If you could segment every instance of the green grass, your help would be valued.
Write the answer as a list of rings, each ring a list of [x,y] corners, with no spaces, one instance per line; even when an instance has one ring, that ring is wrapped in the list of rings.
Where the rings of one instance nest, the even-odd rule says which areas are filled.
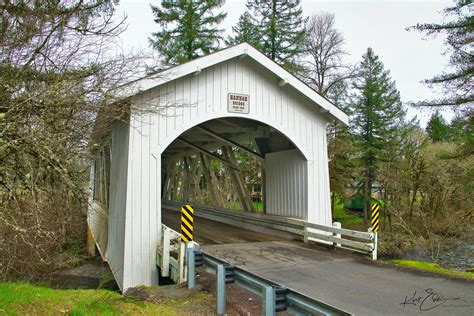
[[[230,209],[237,210],[241,210],[241,206],[239,201],[231,201],[233,202],[228,202],[226,206],[225,207]],[[256,213],[262,213],[263,211],[263,203],[261,202],[252,202],[253,205],[256,211]]]
[[[362,214],[354,214],[344,209],[344,203],[338,200],[337,200],[332,214],[333,218],[333,222],[340,222],[343,228],[358,228],[364,221]]]
[[[197,293],[185,299],[165,299],[157,303],[150,303],[124,298],[118,293],[108,290],[71,290],[53,289],[27,283],[18,282],[12,283],[7,282],[5,283],[0,283],[0,315],[37,314],[55,315],[58,314],[81,315],[153,315],[170,315],[189,314],[193,305],[197,305],[204,306],[208,305],[209,294]]]
[[[263,203],[261,202],[252,202],[253,205],[257,212],[258,213],[262,213],[263,211]]]
[[[399,266],[406,267],[418,270],[430,272],[437,273],[450,276],[461,277],[470,279],[474,279],[474,273],[468,272],[462,272],[454,271],[440,267],[440,266],[434,263],[420,261],[404,260],[391,260],[390,262],[394,264]]]
[[[335,209],[332,214],[334,222],[340,222],[343,228],[362,229],[364,228],[364,221],[362,213],[359,214],[348,211],[344,209],[344,203],[338,200],[337,200]],[[241,206],[239,201],[233,201],[227,203],[226,208],[237,210],[241,210]],[[252,202],[257,212],[255,213],[263,213],[263,202]]]

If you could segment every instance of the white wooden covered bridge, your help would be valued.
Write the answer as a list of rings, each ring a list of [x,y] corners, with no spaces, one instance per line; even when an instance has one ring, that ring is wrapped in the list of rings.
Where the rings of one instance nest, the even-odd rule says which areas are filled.
[[[91,171],[92,190],[88,218],[90,229],[103,258],[108,262],[122,291],[134,286],[157,284],[156,249],[160,237],[162,198],[174,198],[167,163],[191,155],[199,155],[204,165],[214,158],[220,160],[236,173],[230,175],[238,182],[238,167],[229,147],[237,147],[264,161],[264,213],[278,216],[299,218],[312,223],[331,225],[330,197],[326,132],[326,123],[335,119],[347,124],[348,118],[341,110],[250,45],[244,43],[214,53],[122,86],[117,93],[129,104],[130,112],[125,120],[117,120],[111,124],[107,142],[99,149]],[[241,188],[239,194],[243,210],[250,211],[252,207],[245,189]],[[249,149],[242,144],[249,140],[254,142],[256,150]],[[181,196],[182,201],[190,196]],[[148,108],[156,110],[143,111]]]

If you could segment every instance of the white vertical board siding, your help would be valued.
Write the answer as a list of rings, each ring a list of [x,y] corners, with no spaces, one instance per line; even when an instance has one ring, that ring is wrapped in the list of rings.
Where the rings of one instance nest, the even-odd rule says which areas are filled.
[[[294,212],[309,221],[327,225],[331,223],[325,130],[326,120],[311,101],[289,86],[278,87],[278,83],[280,79],[252,59],[247,58],[241,59],[235,58],[202,70],[198,75],[189,75],[169,82],[136,95],[131,99],[133,105],[155,107],[165,115],[156,114],[138,115],[133,113],[130,119],[126,203],[123,288],[140,285],[155,285],[158,281],[155,256],[161,219],[161,202],[160,198],[161,176],[161,154],[183,132],[206,121],[218,118],[235,117],[247,118],[267,124],[278,130],[289,138],[299,150],[306,165],[306,198]],[[227,93],[249,94],[250,114],[236,114],[227,112]],[[288,197],[285,203],[288,208],[292,203]],[[283,184],[285,179],[279,180]],[[303,184],[296,182],[297,186]]]
[[[126,214],[125,222],[124,273],[123,288],[126,289],[133,286],[144,285],[157,285],[158,277],[155,256],[161,222],[161,207],[159,191],[161,175],[161,155],[152,151],[152,145],[157,139],[160,132],[157,125],[157,121],[155,115],[132,116],[130,123],[129,137],[130,137],[127,189]]]
[[[112,128],[111,160],[110,183],[110,201],[109,210],[108,233],[108,238],[109,242],[107,251],[109,264],[120,288],[123,288],[124,245],[125,231],[126,200],[127,184],[127,173],[129,140],[129,125],[123,122],[118,121],[113,123]]]
[[[307,161],[305,161],[297,149],[293,150],[272,153],[265,155],[265,172],[266,206],[266,213],[276,215],[304,218],[306,217],[308,191],[307,190]]]

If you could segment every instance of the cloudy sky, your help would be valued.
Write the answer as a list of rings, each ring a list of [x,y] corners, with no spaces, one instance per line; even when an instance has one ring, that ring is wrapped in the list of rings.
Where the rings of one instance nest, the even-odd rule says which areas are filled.
[[[350,53],[346,60],[357,64],[368,47],[372,47],[391,74],[397,85],[403,102],[414,101],[436,97],[435,92],[419,82],[447,70],[448,56],[443,55],[445,48],[442,37],[434,38],[428,38],[417,32],[404,30],[409,26],[422,22],[439,22],[443,20],[442,11],[445,7],[453,5],[454,0],[364,0],[302,0],[303,14],[307,16],[323,11],[335,14],[336,26],[343,34],[346,42],[345,48]],[[127,29],[121,36],[122,46],[127,51],[149,49],[148,38],[151,32],[157,31],[157,26],[154,22],[149,3],[157,4],[161,1],[154,0],[121,0],[118,9],[118,15],[127,17]],[[236,24],[241,13],[245,11],[245,0],[227,0],[222,10],[227,12],[227,16],[222,25],[227,34],[231,34],[231,27]],[[417,116],[423,126],[431,114],[427,111],[421,111],[417,109],[407,109],[410,117]],[[452,116],[449,112],[444,114],[448,119]]]

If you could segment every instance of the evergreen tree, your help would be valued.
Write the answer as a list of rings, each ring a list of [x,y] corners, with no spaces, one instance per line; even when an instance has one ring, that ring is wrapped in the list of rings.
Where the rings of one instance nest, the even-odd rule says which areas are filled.
[[[300,6],[300,0],[248,0],[247,7],[252,16],[253,20],[259,31],[255,43],[259,43],[257,46],[263,53],[276,62],[290,70],[294,70],[298,69],[296,61],[296,57],[303,52],[303,44],[305,36],[305,30],[304,26],[306,21],[302,16],[302,10]]]
[[[244,12],[240,17],[238,22],[236,26],[232,27],[232,30],[235,35],[230,37],[226,40],[226,44],[230,46],[245,42],[246,42],[258,48],[259,48],[259,31],[256,25],[255,25],[249,12]]]
[[[457,152],[454,157],[468,157],[474,155],[474,115],[466,115],[458,114],[451,122],[450,126],[451,134],[452,139],[458,143],[459,145]]]
[[[440,114],[436,111],[431,117],[427,124],[426,131],[431,139],[431,140],[435,142],[446,141],[450,140],[451,136],[451,128]]]
[[[396,145],[400,138],[398,134],[404,122],[405,111],[402,106],[399,93],[395,86],[395,82],[391,80],[389,71],[385,70],[382,63],[372,49],[368,48],[359,67],[357,77],[353,83],[354,94],[352,98],[351,110],[353,115],[352,125],[352,130],[354,134],[356,147],[360,154],[360,165],[362,169],[364,188],[365,205],[364,210],[365,218],[368,219],[368,211],[371,203],[370,199],[372,195],[372,186],[376,176],[379,163],[386,158],[387,150]]]
[[[341,199],[345,198],[346,186],[353,181],[354,171],[355,166],[352,158],[354,155],[353,141],[348,126],[336,120],[332,120],[327,126],[328,153],[329,163],[329,170],[331,194],[331,207],[334,213],[337,199]],[[350,109],[347,107],[348,87],[345,81],[340,81],[334,85],[327,95],[328,99],[336,106],[340,108],[348,114]]]
[[[221,34],[223,30],[217,28],[218,24],[225,18],[226,13],[220,12],[215,15],[214,10],[223,6],[224,0],[179,0],[173,1],[161,0],[161,7],[151,5],[152,10],[155,17],[154,21],[160,26],[160,31],[151,34],[153,35],[149,38],[152,47],[160,52],[163,57],[164,65],[176,65],[215,51],[219,48],[219,41],[222,39]]]
[[[450,54],[450,61],[453,71],[450,73],[444,73],[425,81],[427,84],[441,86],[444,90],[444,98],[436,100],[427,100],[415,103],[418,106],[454,106],[463,109],[468,109],[467,116],[472,115],[472,107],[470,112],[469,108],[474,101],[473,88],[474,84],[473,79],[473,60],[474,62],[472,47],[473,42],[474,20],[472,13],[472,0],[457,0],[455,6],[445,9],[444,14],[452,17],[448,22],[439,24],[435,23],[419,24],[408,29],[416,29],[429,35],[446,34],[445,44],[448,45]]]

